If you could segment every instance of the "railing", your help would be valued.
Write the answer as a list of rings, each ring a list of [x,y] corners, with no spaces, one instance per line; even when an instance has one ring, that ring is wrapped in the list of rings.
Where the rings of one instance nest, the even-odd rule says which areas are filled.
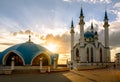
[[[77,63],[77,65],[81,65],[85,66],[83,65],[92,66],[101,66],[110,65],[108,66],[115,64],[113,62],[101,63],[97,62],[93,63],[88,62],[88,63],[81,62],[83,63]]]
[[[5,69],[11,69],[11,66],[8,66],[0,65],[0,70]]]
[[[12,72],[11,66],[2,66],[4,65],[0,66],[0,74],[11,74]]]

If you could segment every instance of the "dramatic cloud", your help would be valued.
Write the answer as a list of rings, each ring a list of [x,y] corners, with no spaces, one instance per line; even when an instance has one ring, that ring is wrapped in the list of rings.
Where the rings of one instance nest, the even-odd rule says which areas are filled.
[[[115,4],[114,7],[115,8],[120,8],[120,2],[119,2]]]
[[[58,54],[59,52],[59,63],[63,64],[66,63],[67,59],[70,58],[70,35],[69,31],[66,31],[65,33],[61,35],[57,35],[49,34],[45,36],[41,36],[41,40],[45,41],[43,42],[45,43],[40,44],[46,47],[46,49],[49,44],[56,45],[58,46],[56,46],[57,52]],[[49,47],[48,48],[49,50]]]
[[[67,55],[70,51],[70,34],[67,32],[62,35],[57,35],[55,36],[51,34],[48,34],[48,35],[44,37],[45,36],[41,36],[41,39],[46,41],[44,42],[46,43],[40,44],[43,45],[47,45],[51,43],[54,45],[55,44],[59,45],[58,48],[58,52],[61,54],[66,54],[67,52]]]
[[[23,35],[27,34],[25,35],[33,35],[34,33],[33,32],[29,30],[24,30],[26,31],[20,31],[12,33],[14,36],[20,35],[19,34]]]
[[[62,1],[69,2],[83,2],[81,1],[89,3],[95,3],[93,4],[98,3],[110,3],[112,1],[110,0],[64,0]]]
[[[117,16],[115,21],[112,21],[110,24],[110,44],[114,50],[115,47],[116,48],[120,47],[120,35],[119,37],[120,33],[120,5],[119,7],[120,3],[116,3],[113,7],[114,8],[116,8],[111,11]]]

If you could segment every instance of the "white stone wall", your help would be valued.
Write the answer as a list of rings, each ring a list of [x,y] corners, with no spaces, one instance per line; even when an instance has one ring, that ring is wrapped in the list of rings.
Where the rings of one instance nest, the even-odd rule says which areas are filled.
[[[107,61],[108,59],[107,58],[110,58],[110,56],[108,57],[108,55],[106,54],[106,50],[104,47],[101,43],[99,43],[99,47],[97,48],[95,47],[96,46],[90,43],[88,43],[85,47],[80,47],[80,45],[78,43],[74,49],[73,51],[73,56],[74,58],[73,58],[75,62],[78,58],[76,57],[76,49],[78,49],[79,50],[79,60],[80,62],[91,62],[91,55],[93,54],[93,62],[101,62],[100,60],[100,49],[101,49],[101,54],[102,54],[102,62],[109,62]],[[87,60],[87,48],[89,49],[89,61]],[[91,48],[93,49],[93,53],[91,53]],[[107,52],[108,54],[109,52]],[[108,51],[109,51],[109,50]]]
[[[99,48],[96,48],[95,54],[96,58],[96,62],[100,62],[100,57],[99,52]]]
[[[104,37],[105,41],[105,47],[109,47],[109,28],[107,27],[105,27],[104,33],[105,33]]]
[[[99,53],[98,55],[100,56],[100,50],[101,48],[102,50],[102,62],[105,62],[106,60],[106,56],[104,46],[101,44],[99,44],[99,49],[98,53]],[[99,58],[99,63],[100,61],[100,57]]]
[[[120,53],[117,53],[115,56],[115,63],[118,65],[120,65]]]
[[[85,52],[84,54],[85,50],[84,48],[80,48],[80,61],[82,62],[86,62],[86,61]]]
[[[90,44],[87,44],[85,48],[85,52],[86,56],[85,54],[86,60],[86,62],[89,62],[91,61],[91,53],[92,55],[91,50],[92,47],[93,51],[93,62],[97,61],[96,60],[96,52],[95,54],[96,49],[94,45],[89,43]],[[89,50],[89,61],[87,59],[87,47]]]

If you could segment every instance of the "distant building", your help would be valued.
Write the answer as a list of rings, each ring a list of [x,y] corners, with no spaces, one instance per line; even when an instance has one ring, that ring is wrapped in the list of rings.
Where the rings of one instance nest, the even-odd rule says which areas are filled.
[[[118,65],[120,65],[120,53],[116,53],[118,54],[115,54],[115,63]]]
[[[81,8],[79,25],[80,29],[80,38],[78,43],[74,43],[74,36],[75,38],[74,34],[75,34],[73,21],[72,19],[71,26],[71,32],[70,30],[71,36],[71,62],[74,68],[78,68],[82,66],[90,66],[95,65],[100,66],[104,65],[104,66],[108,64],[110,61],[110,55],[109,40],[109,27],[108,20],[107,11],[105,11],[104,23],[103,28],[104,26],[104,36],[105,40],[104,38],[105,45],[104,45],[100,42],[99,41],[99,37],[98,39],[99,34],[98,33],[94,28],[93,21],[91,24],[90,30],[86,32],[84,32],[84,24],[85,26],[84,18],[83,9]]]

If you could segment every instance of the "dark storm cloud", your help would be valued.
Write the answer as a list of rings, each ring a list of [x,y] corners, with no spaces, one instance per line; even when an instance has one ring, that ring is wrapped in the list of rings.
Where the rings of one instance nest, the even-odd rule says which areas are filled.
[[[113,48],[120,47],[120,31],[116,31],[118,32],[112,32],[114,33],[110,34],[110,44],[112,47]]]

